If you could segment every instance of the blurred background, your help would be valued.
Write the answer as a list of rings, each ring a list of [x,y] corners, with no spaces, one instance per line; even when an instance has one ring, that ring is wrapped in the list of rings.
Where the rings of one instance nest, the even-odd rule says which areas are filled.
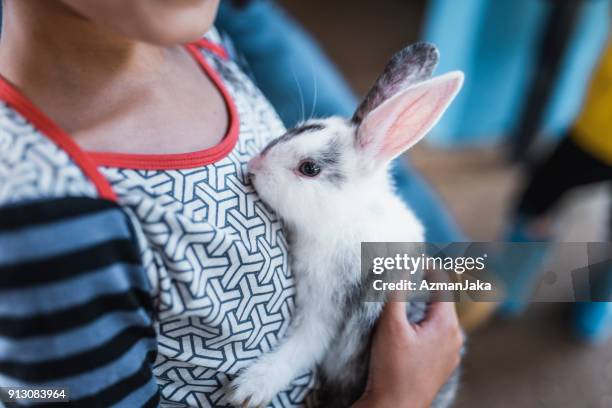
[[[504,216],[508,211],[521,176],[521,168],[507,160],[507,148],[519,123],[538,56],[539,41],[543,41],[546,20],[556,0],[461,0],[430,1],[424,0],[383,0],[373,4],[367,0],[335,1],[312,0],[307,2],[281,0],[281,4],[313,35],[359,96],[365,94],[392,54],[410,43],[420,40],[432,41],[442,51],[438,74],[459,68],[467,74],[464,88],[443,119],[418,147],[409,152],[412,162],[437,189],[452,213],[471,240],[496,240],[501,232]],[[566,54],[559,63],[560,69],[533,148],[542,156],[570,125],[578,113],[591,75],[606,42],[609,11],[609,0],[577,0],[584,5],[576,13],[573,29],[561,21],[564,30],[575,31],[566,45]],[[594,220],[584,233],[601,238],[605,233],[605,221],[593,214]],[[607,211],[604,203],[600,203],[597,216]],[[601,190],[601,200],[606,200],[605,188],[595,188]],[[585,224],[588,220],[581,216],[580,224]],[[593,208],[585,208],[585,213],[592,213]]]
[[[533,171],[567,136],[582,108],[593,73],[607,45],[610,5],[608,0],[389,0],[373,2],[366,0],[307,1],[281,0],[277,2],[291,22],[301,25],[336,66],[357,96],[362,98],[394,52],[421,38],[435,43],[442,53],[438,73],[459,69],[466,73],[465,87],[440,124],[404,159],[412,165],[411,171],[421,175],[468,240],[481,241],[515,240],[508,235],[517,222],[515,206],[534,176]],[[470,331],[462,386],[456,407],[612,407],[612,344],[607,334],[596,341],[579,341],[573,332],[574,304],[532,304],[509,318],[501,318],[483,304],[461,313]],[[584,242],[610,240],[610,162],[599,157],[595,171],[562,156],[547,172],[552,181],[541,177],[538,186],[554,185],[586,172],[600,172],[596,182],[574,182],[579,187],[568,189],[547,217],[554,221],[555,240]],[[308,76],[320,67],[313,62],[302,78],[298,75],[286,87],[296,102],[284,107],[292,111],[282,117],[308,115],[309,107],[300,106],[306,92],[322,85]],[[612,91],[611,71],[601,87]],[[601,115],[612,118],[612,99]],[[612,129],[607,128],[602,143],[611,143]]]

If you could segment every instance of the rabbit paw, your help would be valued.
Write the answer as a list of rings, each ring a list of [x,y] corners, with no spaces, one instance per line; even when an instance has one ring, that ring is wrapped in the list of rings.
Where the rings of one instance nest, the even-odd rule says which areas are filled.
[[[236,407],[249,408],[265,408],[279,392],[283,390],[286,386],[285,382],[283,377],[279,377],[275,372],[274,367],[260,361],[248,367],[244,370],[229,384],[228,399],[229,403]]]

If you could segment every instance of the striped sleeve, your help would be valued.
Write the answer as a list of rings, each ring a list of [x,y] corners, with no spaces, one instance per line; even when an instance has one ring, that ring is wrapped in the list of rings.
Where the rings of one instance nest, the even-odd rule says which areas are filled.
[[[137,407],[158,405],[158,389],[152,371],[156,347],[156,338],[152,320],[152,303],[149,293],[149,284],[141,264],[127,217],[114,202],[87,198],[62,198],[0,208],[0,386],[35,386],[64,387],[69,390],[71,405],[87,407],[101,406]]]

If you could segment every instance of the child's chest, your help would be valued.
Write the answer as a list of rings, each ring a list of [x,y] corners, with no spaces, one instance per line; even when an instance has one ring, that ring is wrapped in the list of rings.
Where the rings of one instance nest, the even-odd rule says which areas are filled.
[[[271,139],[281,134],[284,129],[277,116],[258,91],[241,76],[232,81],[232,75],[242,75],[238,72],[225,72],[227,90],[231,95],[235,110],[229,120],[236,123],[237,139],[230,151],[222,157],[214,149],[207,152],[216,156],[214,162],[182,168],[142,170],[108,166],[101,169],[132,221],[140,246],[142,260],[153,288],[159,345],[155,371],[164,400],[184,403],[184,397],[176,396],[176,388],[187,385],[191,392],[211,406],[222,404],[224,386],[230,378],[264,352],[275,346],[288,328],[294,307],[295,284],[289,263],[287,245],[280,219],[266,208],[247,179],[246,168],[248,161]],[[301,379],[304,390],[312,387],[313,377],[308,375]],[[190,161],[189,155],[179,157]]]
[[[288,319],[289,303],[287,295],[292,293],[293,280],[287,260],[287,246],[280,221],[275,214],[268,211],[246,180],[245,167],[248,154],[243,145],[237,147],[225,158],[217,162],[200,168],[177,170],[138,170],[107,168],[103,170],[130,216],[140,243],[142,259],[153,287],[161,329],[166,321],[191,315],[198,316],[198,323],[217,332],[206,339],[206,344],[231,341],[232,330],[239,330],[240,324],[252,325],[254,320],[264,318],[280,322]],[[250,338],[251,345],[257,345],[256,338]]]
[[[148,170],[106,166],[102,171],[132,218],[140,244],[143,261],[153,288],[161,334],[174,338],[165,328],[165,321],[197,315],[195,325],[207,331],[203,344],[214,349],[236,341],[233,332],[243,332],[245,349],[259,348],[258,330],[244,331],[246,325],[254,329],[254,322],[264,325],[266,321],[275,321],[278,330],[288,323],[293,281],[287,257],[288,251],[280,219],[263,205],[246,177],[246,164],[269,140],[282,132],[283,128],[273,111],[258,93],[225,79],[225,87],[233,105],[230,120],[237,135],[227,134],[225,140],[234,138],[234,144],[227,152],[220,154],[214,148],[192,153],[193,164],[189,155],[179,156],[167,155],[159,158],[159,168]],[[163,169],[171,166],[167,158],[187,159],[185,163],[178,161],[175,169]],[[153,162],[142,166],[155,168],[157,163]]]
[[[176,55],[163,74],[154,80],[141,80],[123,81],[103,89],[92,101],[87,99],[83,104],[86,109],[83,114],[74,115],[75,107],[66,113],[79,130],[71,132],[72,136],[84,150],[144,154],[158,154],[162,155],[197,151],[217,145],[223,138],[229,124],[229,113],[223,95],[217,87],[221,86],[210,77],[215,74],[210,68],[210,64],[199,65],[182,46],[172,52]],[[75,105],[81,101],[72,101]]]
[[[158,337],[158,355],[155,368],[163,392],[171,392],[177,384],[173,373],[180,369],[197,383],[198,376],[208,377],[210,392],[204,393],[214,406],[214,397],[228,377],[276,344],[288,327],[293,313],[295,287],[288,261],[288,251],[280,220],[266,209],[245,179],[244,167],[247,154],[238,149],[219,162],[198,169],[163,171],[139,171],[120,169],[105,169],[104,174],[109,179],[132,220],[140,245],[142,261],[153,289]]]

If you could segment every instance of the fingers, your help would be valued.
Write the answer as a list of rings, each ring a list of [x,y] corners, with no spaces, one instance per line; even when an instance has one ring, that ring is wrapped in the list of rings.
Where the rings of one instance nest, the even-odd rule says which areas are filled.
[[[390,301],[385,304],[384,308],[379,321],[379,325],[384,327],[384,331],[389,331],[395,335],[405,335],[412,332],[414,330],[408,321],[406,313],[406,302]]]
[[[400,291],[390,291],[387,302],[406,302],[407,298],[406,294]]]
[[[427,315],[424,321],[429,321],[433,323],[438,324],[458,325],[458,319],[454,302],[434,302],[429,305]]]
[[[407,320],[405,311],[406,309],[406,302],[401,302],[392,301],[388,302],[384,305],[383,311],[381,315],[381,321],[385,324],[403,324],[403,322]]]
[[[459,323],[454,302],[434,302],[429,307],[427,315],[421,326],[424,330],[434,331],[442,335],[458,349],[462,347],[464,340],[464,336]]]
[[[390,301],[385,304],[383,311],[383,315],[388,315],[391,317],[396,318],[401,316],[405,318],[406,310],[406,302],[394,301]]]
[[[426,317],[423,321],[416,325],[409,323],[406,312],[406,302],[389,301],[385,305],[378,325],[396,335],[412,337],[412,334],[420,332],[423,334],[434,335],[439,338],[444,338],[455,346],[460,347],[463,342],[463,334],[461,330],[456,312],[454,303],[450,302],[434,302],[429,305]]]

